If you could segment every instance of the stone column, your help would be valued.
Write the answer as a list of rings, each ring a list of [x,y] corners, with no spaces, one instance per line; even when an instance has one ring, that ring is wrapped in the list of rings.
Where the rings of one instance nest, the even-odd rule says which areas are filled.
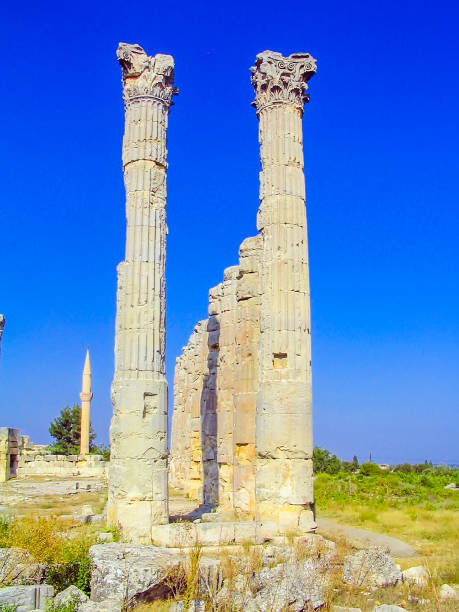
[[[251,70],[256,97],[254,102],[259,120],[259,139],[261,148],[260,201],[257,225],[262,234],[263,242],[260,258],[260,320],[259,381],[256,412],[256,448],[257,452],[256,479],[257,518],[274,520],[287,527],[313,527],[312,507],[313,499],[312,474],[312,423],[310,317],[307,235],[302,140],[302,117],[308,81],[316,71],[315,60],[308,54],[293,54],[286,58],[278,53],[266,51],[257,56],[255,66]]]
[[[80,454],[85,455],[89,454],[90,413],[90,406],[93,395],[91,391],[91,373],[89,352],[88,348],[86,355],[82,379],[82,389],[80,394],[81,406],[81,416],[80,439]]]
[[[116,51],[122,69],[125,112],[125,130],[123,142],[123,161],[126,196],[127,231],[125,260],[118,267],[118,282],[115,351],[115,372],[112,388],[113,416],[110,429],[111,449],[108,518],[109,525],[119,525],[125,539],[140,543],[150,543],[152,525],[168,523],[167,462],[167,384],[165,376],[165,268],[166,246],[166,178],[167,160],[166,137],[169,110],[172,97],[178,91],[173,87],[174,59],[168,55],[147,56],[140,46],[121,43]]]
[[[5,323],[5,318],[3,314],[0,314],[0,354],[1,352],[1,341],[4,329]]]

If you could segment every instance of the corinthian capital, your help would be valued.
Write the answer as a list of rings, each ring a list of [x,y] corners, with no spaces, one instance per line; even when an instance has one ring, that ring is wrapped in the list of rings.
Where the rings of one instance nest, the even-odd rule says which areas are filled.
[[[140,98],[151,98],[159,100],[170,107],[172,98],[178,91],[173,85],[174,75],[174,61],[171,55],[158,54],[153,57],[147,56],[141,46],[124,43],[120,43],[117,50],[117,56],[122,69],[123,95],[125,104]]]
[[[255,66],[250,69],[252,73],[251,80],[255,90],[256,96],[253,104],[256,108],[258,113],[264,108],[276,104],[290,104],[303,111],[304,103],[308,101],[309,97],[307,93],[309,79],[316,73],[316,61],[311,55],[304,53],[299,53],[284,57],[279,53],[270,51],[265,51],[257,55]]]

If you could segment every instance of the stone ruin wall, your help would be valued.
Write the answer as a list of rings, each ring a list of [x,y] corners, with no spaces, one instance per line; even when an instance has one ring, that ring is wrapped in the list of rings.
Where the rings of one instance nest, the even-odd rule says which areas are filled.
[[[107,479],[109,462],[103,460],[102,455],[58,455],[50,454],[47,446],[32,443],[28,435],[21,435],[18,429],[0,427],[0,483],[13,478],[26,478],[32,476],[47,476],[60,478],[77,476]]]
[[[219,510],[235,514],[238,518],[253,519],[255,514],[255,427],[258,368],[259,312],[258,266],[261,247],[261,235],[245,239],[240,248],[239,265],[226,268],[223,281],[209,291],[209,318],[197,324],[181,356],[177,359],[174,384],[174,403],[170,463],[170,485],[197,502],[219,506]]]
[[[44,448],[43,450],[28,452],[20,455],[17,470],[17,478],[26,478],[30,476],[48,476],[61,478],[64,477],[96,477],[107,481],[109,461],[104,461],[101,455],[51,455]]]
[[[239,265],[225,269],[223,282],[210,290],[208,318],[197,325],[176,364],[170,460],[170,485],[198,502],[218,506],[219,512],[238,519],[271,520],[286,526],[314,529],[312,465],[312,410],[309,281],[303,152],[302,119],[308,81],[316,71],[315,60],[308,54],[293,54],[287,58],[267,50],[257,56],[256,64],[251,70],[259,128],[261,170],[260,175],[260,205],[257,218],[258,235],[243,242],[239,254]]]

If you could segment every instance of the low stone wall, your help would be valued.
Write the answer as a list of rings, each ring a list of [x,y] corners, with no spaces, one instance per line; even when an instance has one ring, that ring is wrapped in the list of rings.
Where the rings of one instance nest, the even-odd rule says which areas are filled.
[[[17,478],[23,478],[40,475],[47,476],[65,477],[68,476],[93,476],[107,479],[109,462],[103,460],[102,455],[59,455],[43,454],[39,452],[29,452],[20,456],[17,471]]]

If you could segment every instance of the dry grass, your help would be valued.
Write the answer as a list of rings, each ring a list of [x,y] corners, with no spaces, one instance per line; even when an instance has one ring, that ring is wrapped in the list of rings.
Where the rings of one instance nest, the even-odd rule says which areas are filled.
[[[169,600],[165,601],[156,601],[149,603],[141,604],[132,609],[133,611],[138,612],[168,612],[171,604],[173,600]]]
[[[0,535],[0,546],[22,548],[28,550],[35,561],[46,564],[53,564],[65,562],[72,562],[88,552],[90,546],[96,542],[96,532],[94,527],[86,525],[75,525],[72,521],[64,520],[54,517],[25,517],[9,521],[2,529]]]
[[[37,496],[31,499],[25,504],[10,505],[10,513],[14,515],[19,515],[22,517],[27,517],[36,516],[38,512],[42,517],[49,517],[65,515],[77,514],[81,513],[83,506],[90,505],[94,514],[98,514],[102,512],[105,504],[106,495],[106,491],[94,491],[92,492],[83,492],[70,495],[55,496],[51,495]]]
[[[459,583],[459,544],[458,511],[450,509],[441,509],[429,510],[415,506],[405,509],[384,508],[378,511],[373,508],[370,513],[364,506],[348,504],[345,507],[330,509],[324,515],[335,520],[340,523],[364,528],[375,532],[382,533],[396,537],[412,545],[419,553],[418,557],[398,560],[403,569],[415,565],[429,565],[434,583],[438,586],[444,583],[455,584]]]

